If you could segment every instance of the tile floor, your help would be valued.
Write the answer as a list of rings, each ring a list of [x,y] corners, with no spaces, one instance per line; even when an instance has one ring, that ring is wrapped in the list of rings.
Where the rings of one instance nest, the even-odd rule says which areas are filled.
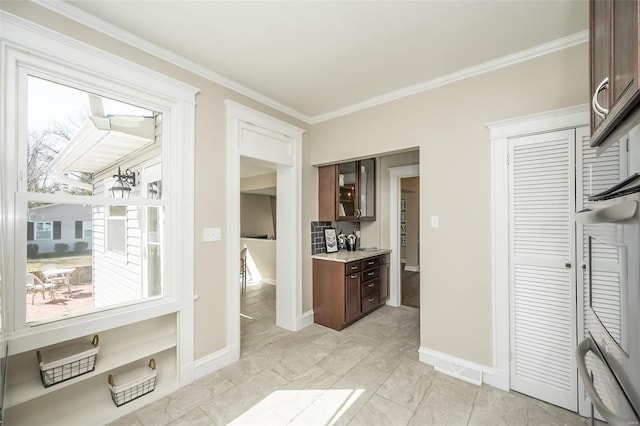
[[[329,424],[348,425],[587,425],[587,420],[573,413],[514,392],[504,392],[486,385],[479,387],[436,372],[429,366],[418,361],[419,327],[419,310],[408,307],[393,308],[384,306],[345,330],[338,332],[314,324],[298,332],[289,332],[275,326],[275,287],[268,285],[251,286],[242,298],[242,313],[251,318],[242,318],[242,355],[240,360],[176,392],[116,421],[111,425],[324,425]]]

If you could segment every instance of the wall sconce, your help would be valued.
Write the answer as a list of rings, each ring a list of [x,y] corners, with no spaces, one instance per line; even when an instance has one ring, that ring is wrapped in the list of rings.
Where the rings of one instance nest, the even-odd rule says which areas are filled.
[[[117,175],[113,175],[114,178],[117,178],[110,190],[111,193],[114,198],[128,198],[131,191],[131,187],[136,185],[135,173],[127,168],[124,173],[121,173],[121,170],[119,166]]]

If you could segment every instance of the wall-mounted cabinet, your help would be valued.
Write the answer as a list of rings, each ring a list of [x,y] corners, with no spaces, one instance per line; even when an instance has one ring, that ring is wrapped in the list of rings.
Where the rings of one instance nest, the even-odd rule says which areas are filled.
[[[616,128],[629,122],[627,128],[640,120],[640,109],[634,107],[640,102],[640,65],[639,60],[640,40],[638,30],[640,15],[639,0],[591,0],[590,5],[590,60],[591,116],[591,146],[600,146]]]
[[[319,183],[319,221],[350,221],[375,220],[375,204],[376,180],[375,159],[367,159],[320,167],[318,171]]]

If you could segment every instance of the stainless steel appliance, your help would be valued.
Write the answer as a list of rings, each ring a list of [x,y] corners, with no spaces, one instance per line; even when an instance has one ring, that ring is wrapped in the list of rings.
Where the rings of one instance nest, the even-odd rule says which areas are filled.
[[[588,281],[588,306],[585,312],[584,322],[588,337],[577,346],[576,355],[579,372],[590,400],[603,418],[611,424],[618,425],[640,424],[640,174],[636,173],[616,186],[589,198],[598,202],[593,209],[577,213],[576,220],[584,225],[588,247],[588,261],[585,265]]]

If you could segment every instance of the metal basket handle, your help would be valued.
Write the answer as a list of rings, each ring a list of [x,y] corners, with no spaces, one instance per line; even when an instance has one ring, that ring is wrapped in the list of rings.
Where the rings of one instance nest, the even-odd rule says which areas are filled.
[[[110,373],[108,376],[108,382],[111,386],[115,387],[115,383],[112,375]]]
[[[99,337],[98,335],[94,335],[92,341],[92,345],[93,343],[94,347],[97,347],[99,343]]]
[[[149,362],[148,366],[154,370],[156,369],[156,363],[154,359],[152,357]]]

